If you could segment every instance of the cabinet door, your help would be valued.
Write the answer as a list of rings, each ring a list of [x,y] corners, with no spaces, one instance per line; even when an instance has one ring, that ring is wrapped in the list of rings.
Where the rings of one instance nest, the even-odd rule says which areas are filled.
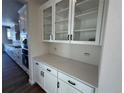
[[[52,30],[52,20],[53,22],[52,17],[52,11],[53,13],[52,9],[52,5],[53,4],[49,3],[50,2],[52,1],[48,1],[48,3],[47,5],[47,3],[43,5],[42,9],[41,7],[42,11],[42,14],[43,26],[42,25],[43,29],[42,27],[43,31],[43,40],[52,40],[53,39]]]
[[[47,72],[45,72],[44,81],[44,87],[46,92],[49,93],[57,93],[57,77],[56,77],[51,74]]]
[[[58,91],[58,93],[82,93],[71,86],[67,84],[61,80],[58,80],[59,84]]]
[[[102,18],[103,2],[103,0],[73,0],[73,12],[72,16],[73,14],[72,22],[73,26],[72,30],[72,34],[71,36],[73,41],[77,41],[80,42],[78,41],[88,42],[95,43],[99,43],[100,35],[101,26]]]
[[[43,89],[44,87],[44,69],[40,67],[39,68],[39,72],[38,70],[39,74],[39,79],[38,77],[39,81],[38,79],[39,82],[39,84]]]
[[[39,81],[39,66],[37,65],[40,65],[36,62],[34,62],[34,76],[33,74],[34,78],[34,80],[37,84]]]
[[[70,22],[71,18],[70,20],[71,14],[71,1],[73,0],[54,0],[56,1],[55,4],[55,40],[59,40],[63,41],[63,40],[65,41],[69,40],[70,28]]]

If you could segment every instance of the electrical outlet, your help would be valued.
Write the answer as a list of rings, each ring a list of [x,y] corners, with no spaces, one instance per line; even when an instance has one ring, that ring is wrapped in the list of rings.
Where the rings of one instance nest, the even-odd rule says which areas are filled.
[[[54,50],[56,51],[57,49],[55,46]]]

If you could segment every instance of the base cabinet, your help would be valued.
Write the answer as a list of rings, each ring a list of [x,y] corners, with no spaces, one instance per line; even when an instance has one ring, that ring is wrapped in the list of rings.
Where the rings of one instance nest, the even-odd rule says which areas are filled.
[[[59,85],[58,88],[58,93],[81,93],[81,92],[69,85],[61,80],[58,80]]]
[[[38,65],[40,65],[36,62],[34,62],[34,73],[33,71],[34,75],[34,80],[37,84],[39,81],[39,73],[38,75],[39,70],[38,67],[39,69]]]
[[[38,62],[34,62],[34,81],[39,84],[43,89],[44,87],[44,69],[41,67],[40,66]]]
[[[44,87],[46,92],[49,93],[57,93],[57,77],[56,77],[48,72],[45,72],[44,78],[45,76],[44,81]]]
[[[43,89],[44,87],[44,69],[40,67],[39,70],[39,74],[38,72],[39,78],[39,84]]]
[[[97,93],[95,92],[96,90],[96,89],[81,82],[69,76],[58,71],[57,70],[56,68],[52,67],[50,67],[47,65],[34,60],[34,71],[33,69],[34,73],[33,71],[34,75],[33,73],[34,77],[34,82],[35,82],[40,86],[47,92],[45,93]]]

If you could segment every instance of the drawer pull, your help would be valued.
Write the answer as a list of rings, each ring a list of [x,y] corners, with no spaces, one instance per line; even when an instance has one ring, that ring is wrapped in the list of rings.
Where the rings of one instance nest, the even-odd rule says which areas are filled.
[[[61,83],[57,82],[57,88],[59,88],[60,84]]]
[[[69,80],[68,79],[68,83],[70,83],[72,85],[77,85],[75,83]]]
[[[70,40],[72,40],[72,33],[70,36]]]
[[[67,40],[69,40],[69,34],[67,37]]]
[[[36,65],[39,65],[37,62]]]
[[[51,72],[50,68],[49,70],[48,68],[47,71]]]

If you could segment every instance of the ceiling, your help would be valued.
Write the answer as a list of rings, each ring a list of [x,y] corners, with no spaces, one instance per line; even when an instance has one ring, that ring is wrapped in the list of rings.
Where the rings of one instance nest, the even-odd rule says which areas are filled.
[[[28,1],[29,0],[2,0],[2,25],[7,26],[12,26],[18,22],[18,15],[17,11],[24,5],[24,3]],[[42,4],[46,1],[48,0],[34,0],[37,2],[41,4]]]
[[[18,19],[18,15],[17,11],[23,6],[23,3],[18,1],[19,0],[2,0],[2,25],[8,26],[12,26],[13,24],[17,23]]]

